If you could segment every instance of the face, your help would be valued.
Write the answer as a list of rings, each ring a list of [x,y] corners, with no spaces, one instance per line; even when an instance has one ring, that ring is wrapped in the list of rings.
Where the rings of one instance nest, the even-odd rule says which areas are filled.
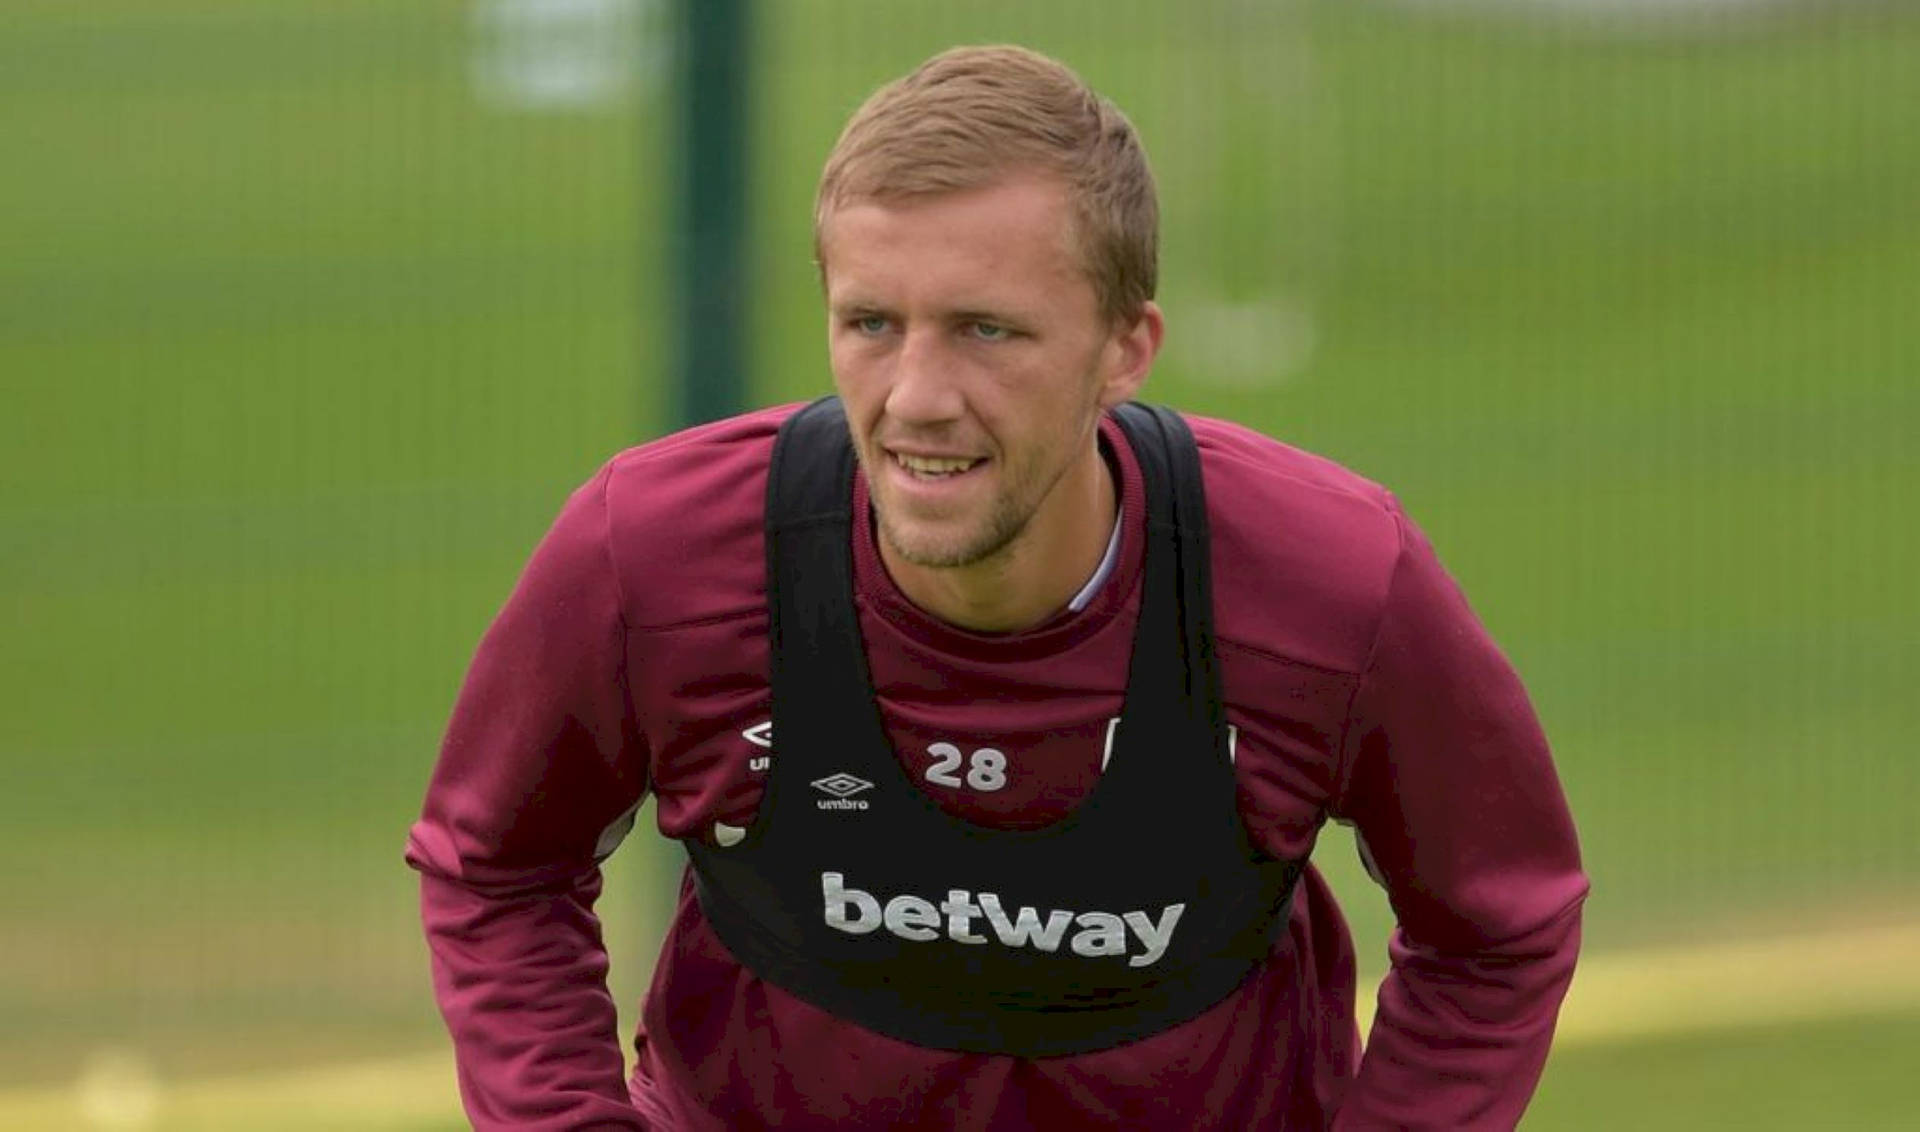
[[[1105,477],[1094,433],[1102,409],[1129,398],[1144,378],[1160,339],[1159,313],[1151,306],[1133,326],[1115,327],[1106,317],[1070,240],[1071,210],[1064,187],[1047,179],[1015,179],[976,189],[902,201],[849,203],[826,217],[822,229],[831,365],[874,502],[884,553],[893,561],[934,569],[961,569],[1011,554],[1024,543],[1059,545],[1092,524],[1102,545],[1112,517],[1088,506],[1091,477]]]

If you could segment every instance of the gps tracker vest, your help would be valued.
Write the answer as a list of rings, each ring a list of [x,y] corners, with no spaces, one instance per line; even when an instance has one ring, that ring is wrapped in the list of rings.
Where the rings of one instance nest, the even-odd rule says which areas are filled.
[[[764,980],[843,1019],[918,1046],[1036,1058],[1104,1049],[1165,1030],[1223,1000],[1265,960],[1282,932],[1301,863],[1268,859],[1253,847],[1240,818],[1214,644],[1205,502],[1197,449],[1184,421],[1169,410],[1126,403],[1113,412],[1144,474],[1147,506],[1144,578],[1122,714],[1110,738],[1110,758],[1097,785],[1070,814],[1044,829],[990,830],[944,813],[908,776],[892,749],[872,689],[853,593],[852,502],[855,461],[841,404],[826,397],[787,419],[775,441],[766,507],[773,754],[757,815],[738,843],[723,847],[687,840],[701,910],[733,957]]]

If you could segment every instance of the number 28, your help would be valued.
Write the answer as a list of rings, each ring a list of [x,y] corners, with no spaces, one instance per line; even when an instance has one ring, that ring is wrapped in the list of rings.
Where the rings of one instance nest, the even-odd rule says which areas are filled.
[[[997,791],[1006,785],[1007,756],[999,750],[989,747],[975,750],[969,759],[957,745],[943,741],[928,745],[927,752],[935,757],[935,762],[927,769],[926,778],[932,783],[955,788],[964,785],[980,791]],[[963,762],[969,764],[964,781],[957,772]]]

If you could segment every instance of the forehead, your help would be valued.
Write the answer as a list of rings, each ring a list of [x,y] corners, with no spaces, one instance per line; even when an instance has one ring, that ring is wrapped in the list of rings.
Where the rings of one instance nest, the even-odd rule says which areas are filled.
[[[966,190],[900,199],[858,199],[841,205],[822,217],[820,248],[825,281],[831,302],[861,301],[902,293],[931,296],[956,291],[1035,297],[1093,294],[1074,239],[1072,206],[1066,188],[1055,180],[1023,178]]]

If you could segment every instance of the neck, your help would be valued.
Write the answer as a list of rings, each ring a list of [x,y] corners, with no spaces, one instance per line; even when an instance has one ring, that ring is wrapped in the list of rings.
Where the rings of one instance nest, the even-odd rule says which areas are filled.
[[[877,540],[881,561],[904,595],[918,607],[951,624],[977,632],[1014,633],[1040,625],[1066,607],[1098,567],[1106,549],[1117,513],[1118,495],[1113,476],[1096,444],[1089,448],[1087,459],[1067,472],[1015,540],[987,559],[961,567],[929,567],[902,560],[884,537]]]

